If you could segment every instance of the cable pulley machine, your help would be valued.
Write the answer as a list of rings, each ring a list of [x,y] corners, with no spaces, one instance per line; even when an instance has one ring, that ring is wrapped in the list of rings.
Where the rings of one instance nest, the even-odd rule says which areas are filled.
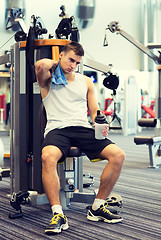
[[[113,33],[119,34],[135,46],[144,53],[148,55],[148,57],[152,59],[158,65],[158,70],[159,74],[157,90],[156,103],[156,108],[155,119],[140,119],[138,122],[139,126],[150,127],[155,127],[155,136],[153,137],[148,137],[144,136],[144,137],[139,136],[134,138],[134,142],[138,145],[143,144],[147,144],[149,148],[150,168],[155,168],[161,165],[161,113],[161,52],[159,51],[158,50],[159,55],[158,56],[156,55],[151,51],[148,49],[161,48],[161,44],[149,44],[149,47],[146,47],[141,43],[135,39],[121,28],[121,27],[117,21],[112,21],[107,27],[106,29],[111,31]]]

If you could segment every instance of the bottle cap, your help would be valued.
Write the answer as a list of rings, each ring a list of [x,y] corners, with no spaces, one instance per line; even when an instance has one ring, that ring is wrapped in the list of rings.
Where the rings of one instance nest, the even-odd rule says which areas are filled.
[[[95,122],[99,124],[103,124],[108,122],[107,121],[106,118],[104,114],[103,113],[102,115],[100,110],[97,110],[97,115],[95,119]]]

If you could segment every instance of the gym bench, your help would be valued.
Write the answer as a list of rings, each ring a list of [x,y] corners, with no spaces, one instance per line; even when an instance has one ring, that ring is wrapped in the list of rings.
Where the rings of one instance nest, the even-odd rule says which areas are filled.
[[[161,136],[135,136],[134,139],[134,143],[135,141],[136,145],[141,145],[145,144],[148,145],[149,150],[150,168],[155,168],[159,167],[160,164],[161,166]],[[141,119],[138,121],[138,125],[142,127],[155,127],[157,123],[157,119]]]

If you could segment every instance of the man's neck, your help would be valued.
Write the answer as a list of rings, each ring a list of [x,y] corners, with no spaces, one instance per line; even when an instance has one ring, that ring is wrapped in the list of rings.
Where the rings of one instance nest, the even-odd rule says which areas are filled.
[[[73,72],[69,74],[64,74],[67,81],[69,83],[73,81],[75,77],[75,72]]]

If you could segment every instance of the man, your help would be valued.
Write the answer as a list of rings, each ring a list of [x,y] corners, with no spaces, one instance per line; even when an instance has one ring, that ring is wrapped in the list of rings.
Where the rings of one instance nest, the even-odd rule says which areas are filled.
[[[122,221],[121,216],[112,214],[105,206],[105,200],[113,188],[120,174],[124,159],[124,152],[107,138],[100,140],[95,139],[94,134],[94,130],[87,120],[87,106],[89,110],[93,124],[95,124],[95,119],[98,109],[98,105],[96,101],[93,83],[91,79],[78,73],[73,72],[80,63],[84,55],[84,51],[81,45],[76,42],[71,42],[64,46],[63,50],[60,54],[60,59],[59,63],[49,59],[43,59],[36,62],[35,67],[38,84],[39,84],[42,98],[47,114],[47,125],[45,131],[45,138],[42,147],[42,177],[44,188],[53,212],[53,217],[49,225],[44,232],[49,233],[59,233],[63,230],[68,229],[68,222],[66,217],[63,212],[59,197],[60,184],[57,172],[57,163],[62,162],[67,155],[71,146],[79,147],[88,157],[90,160],[97,159],[107,159],[108,163],[104,169],[101,176],[99,190],[91,210],[88,211],[87,217],[89,220],[96,221],[102,220],[109,223],[116,223]],[[108,127],[107,125],[102,133],[105,138],[108,134]],[[55,82],[55,76],[59,67],[58,78]]]

